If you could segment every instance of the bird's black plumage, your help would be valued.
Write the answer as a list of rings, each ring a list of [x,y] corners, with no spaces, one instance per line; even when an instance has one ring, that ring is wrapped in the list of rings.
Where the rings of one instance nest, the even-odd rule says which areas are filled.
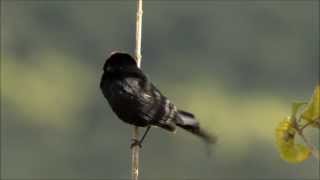
[[[127,123],[142,127],[151,126],[151,125],[160,127],[170,131],[175,131],[177,125],[178,126],[202,138],[207,142],[212,143],[216,141],[215,137],[210,135],[201,129],[198,122],[195,118],[193,114],[184,111],[178,110],[176,106],[153,85],[142,71],[137,66],[135,59],[127,53],[113,53],[106,61],[103,68],[104,71],[101,79],[100,86],[104,96],[108,101],[112,109],[121,120]]]

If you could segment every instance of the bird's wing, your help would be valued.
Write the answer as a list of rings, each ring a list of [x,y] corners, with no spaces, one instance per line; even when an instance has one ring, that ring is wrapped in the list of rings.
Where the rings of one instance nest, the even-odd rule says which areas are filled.
[[[150,117],[153,124],[157,125],[169,130],[174,130],[174,119],[176,115],[177,109],[173,103],[165,96],[151,83],[147,83],[147,85],[144,89],[144,93],[142,93],[143,98],[146,100],[142,101],[146,103],[146,104],[142,110],[144,116]]]
[[[132,110],[136,112],[139,118],[149,121],[152,124],[160,126],[170,130],[173,130],[174,123],[174,119],[177,113],[177,109],[173,103],[166,97],[147,79],[136,78],[132,77],[133,78],[126,78],[127,85],[126,90],[130,96],[135,97],[134,99],[136,106]]]

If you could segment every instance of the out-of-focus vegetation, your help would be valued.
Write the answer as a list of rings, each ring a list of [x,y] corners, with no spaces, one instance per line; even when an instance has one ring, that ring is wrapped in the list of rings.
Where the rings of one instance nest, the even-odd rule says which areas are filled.
[[[307,121],[307,123],[309,123],[315,127],[320,128],[320,84],[318,85],[317,85],[314,91],[313,95],[306,108],[301,115],[303,120]]]
[[[280,123],[276,130],[276,138],[279,151],[282,158],[287,161],[291,163],[299,163],[307,159],[312,154],[318,160],[320,160],[320,153],[318,149],[312,145],[304,135],[305,128],[314,127],[320,129],[320,85],[317,85],[314,91],[314,93],[309,103],[292,103],[292,111],[291,116],[289,116],[282,121]],[[300,136],[304,142],[304,145],[295,143],[295,137],[297,133]],[[298,112],[300,108],[304,107],[302,112]],[[302,105],[307,105],[306,108]]]
[[[3,64],[2,64],[5,78],[2,85],[3,87],[2,98],[13,106],[14,106],[16,111],[25,115],[31,120],[30,123],[41,124],[59,127],[69,126],[76,122],[77,112],[81,111],[81,107],[88,101],[88,95],[90,86],[95,85],[89,81],[90,71],[87,71],[84,65],[74,61],[73,57],[56,54],[44,54],[40,51],[39,55],[32,58],[41,60],[35,64],[25,64],[13,59],[4,59]]]
[[[174,136],[154,127],[145,141],[141,154],[141,177],[146,179],[154,177],[181,179],[186,178],[276,178],[315,179],[319,178],[319,162],[311,158],[298,165],[292,165],[282,161],[275,146],[274,131],[279,118],[287,115],[291,100],[306,100],[319,79],[319,1],[293,2],[195,2],[176,1],[172,2],[148,1],[144,4],[142,67],[159,88],[165,94],[180,108],[193,112],[207,129],[218,135],[219,143],[215,146],[211,157],[207,157],[201,141],[185,132],[179,130]],[[116,49],[130,52],[134,51],[135,21],[135,3],[127,1],[114,2],[110,1],[42,1],[25,2],[21,1],[1,1],[1,178],[122,178],[129,177],[130,161],[130,141],[132,128],[117,119],[99,90],[99,80],[103,63],[109,52]],[[306,136],[319,148],[318,132],[307,131]]]
[[[276,130],[276,137],[277,143],[281,157],[288,162],[293,163],[299,163],[305,160],[309,157],[311,153],[310,149],[306,147],[307,146],[301,144],[297,144],[294,142],[296,134],[296,132],[294,124],[294,120],[291,119],[291,117],[287,117],[281,122],[280,123]]]

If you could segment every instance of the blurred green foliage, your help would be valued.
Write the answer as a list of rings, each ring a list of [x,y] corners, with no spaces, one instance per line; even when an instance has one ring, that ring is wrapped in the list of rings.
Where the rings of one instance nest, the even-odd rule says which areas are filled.
[[[280,159],[274,144],[274,131],[278,118],[286,116],[291,100],[306,99],[318,80],[319,64],[317,58],[319,54],[319,5],[318,1],[294,2],[264,2],[176,1],[172,2],[148,1],[144,5],[142,67],[159,88],[180,108],[193,112],[207,129],[217,134],[220,142],[215,146],[211,157],[207,157],[202,142],[187,133],[179,130],[174,136],[154,127],[145,142],[141,154],[141,177],[146,179],[154,177],[182,179],[187,178],[289,178],[296,179],[319,178],[319,163],[311,159],[297,166],[288,165]],[[99,80],[104,61],[110,52],[116,49],[134,53],[135,17],[135,3],[127,1],[43,1],[1,1],[1,176],[5,178],[122,178],[129,177],[130,159],[129,147],[132,128],[118,120],[99,91]],[[308,136],[319,146],[317,133],[310,132]]]
[[[72,60],[72,57],[64,56],[57,53],[53,55],[40,53],[39,57],[33,57],[36,59],[42,59],[36,64],[20,64],[19,61],[11,59],[4,59],[2,64],[5,78],[2,85],[3,89],[2,96],[6,102],[14,106],[17,111],[27,116],[28,120],[35,121],[36,124],[46,124],[61,127],[68,126],[69,123],[76,123],[71,121],[76,119],[76,115],[78,111],[81,111],[81,107],[88,101],[88,93],[90,85],[89,80],[90,72],[86,70],[82,64],[76,63]],[[69,121],[64,120],[69,119]]]
[[[292,103],[291,114],[292,115],[288,116],[281,121],[276,129],[276,141],[281,158],[290,163],[300,163],[306,160],[312,155],[318,160],[320,160],[320,153],[317,147],[313,146],[309,141],[304,135],[305,130],[311,127],[314,127],[320,129],[320,85],[318,84],[315,88],[312,96],[309,102],[298,102]],[[304,144],[299,144],[295,143],[296,139],[296,133],[304,142]]]

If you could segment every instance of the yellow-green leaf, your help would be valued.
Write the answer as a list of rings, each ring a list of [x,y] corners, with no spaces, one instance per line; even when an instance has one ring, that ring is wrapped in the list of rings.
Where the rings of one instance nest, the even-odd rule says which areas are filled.
[[[300,144],[296,144],[293,146],[286,146],[282,147],[282,149],[280,153],[281,158],[286,161],[290,163],[299,163],[305,160],[310,157],[311,153],[310,149]]]
[[[315,123],[314,126],[319,127],[320,127],[320,85],[317,85],[314,91],[314,93],[306,108],[302,113],[302,118],[307,121],[313,123]]]
[[[305,102],[296,102],[292,103],[292,110],[291,115],[292,117],[296,117],[296,116],[299,111],[299,110],[302,106],[308,104]]]
[[[288,117],[281,121],[276,129],[276,139],[277,145],[281,158],[286,161],[290,163],[297,163],[301,162],[305,160],[310,156],[311,152],[308,148],[300,144],[296,144],[294,141],[295,139],[296,131],[293,126],[293,122],[291,117]]]

